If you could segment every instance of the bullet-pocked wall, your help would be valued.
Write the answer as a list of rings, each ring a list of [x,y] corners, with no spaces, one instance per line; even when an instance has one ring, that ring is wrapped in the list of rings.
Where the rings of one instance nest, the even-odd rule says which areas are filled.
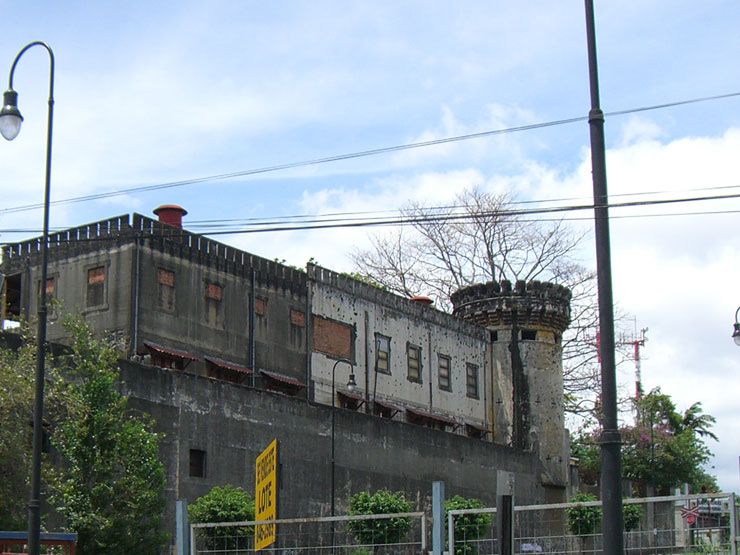
[[[542,483],[563,486],[567,484],[568,451],[565,437],[562,356],[562,335],[570,322],[570,291],[565,287],[551,283],[518,281],[514,286],[507,281],[474,285],[461,289],[452,296],[455,315],[486,327],[490,333],[491,343],[490,351],[493,387],[489,410],[494,416],[494,435],[497,441],[504,441],[519,449],[531,449],[538,452],[544,471]]]
[[[461,320],[425,304],[389,293],[373,286],[311,264],[308,269],[312,311],[314,318],[311,366],[315,400],[331,405],[332,368],[338,359],[345,358],[352,362],[358,386],[355,392],[367,401],[378,399],[410,410],[419,409],[431,414],[441,413],[455,421],[463,434],[465,424],[488,430],[485,399],[490,386],[485,378],[486,334],[484,329]],[[343,364],[336,369],[336,388],[345,390],[349,369]],[[405,418],[404,411],[398,411],[398,418]],[[327,344],[332,339],[337,344]]]

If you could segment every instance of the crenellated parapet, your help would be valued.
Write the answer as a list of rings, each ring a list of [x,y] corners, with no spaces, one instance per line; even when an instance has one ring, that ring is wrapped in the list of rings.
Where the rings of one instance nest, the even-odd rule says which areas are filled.
[[[570,305],[571,293],[568,288],[554,283],[534,281],[530,282],[518,281],[513,285],[510,281],[505,280],[501,282],[491,282],[476,284],[460,289],[451,295],[455,316],[488,328],[512,327],[510,326],[544,328],[561,333],[569,326],[571,318]]]

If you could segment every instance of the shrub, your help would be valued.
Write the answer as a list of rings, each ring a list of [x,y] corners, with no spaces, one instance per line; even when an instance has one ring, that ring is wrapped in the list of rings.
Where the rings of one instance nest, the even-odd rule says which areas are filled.
[[[569,528],[573,534],[579,537],[585,537],[596,533],[601,522],[602,512],[600,507],[596,506],[586,506],[580,505],[580,503],[598,500],[594,495],[588,493],[579,492],[569,501],[579,504],[573,507],[566,510]]]
[[[254,502],[247,492],[235,486],[228,485],[221,487],[214,487],[205,495],[199,498],[188,508],[189,518],[194,523],[234,522],[254,520]],[[253,527],[239,527],[237,528],[207,528],[201,529],[200,533],[204,538],[205,546],[210,549],[233,549],[246,548],[253,533]]]
[[[382,544],[397,543],[403,539],[411,528],[411,519],[407,517],[372,520],[359,520],[347,522],[347,528],[360,543],[373,545]],[[349,510],[349,515],[361,515],[388,514],[410,512],[411,506],[402,492],[393,492],[383,489],[371,494],[367,492],[358,492],[350,497]]]
[[[642,505],[632,503],[623,505],[623,513],[624,527],[625,531],[630,531],[638,528],[643,512]]]
[[[491,514],[484,514],[471,514],[457,515],[454,520],[454,532],[456,543],[454,551],[456,555],[472,555],[478,552],[475,546],[466,542],[478,539],[486,534],[490,527],[492,519]],[[482,508],[483,504],[478,499],[472,498],[467,498],[457,495],[450,498],[445,501],[445,521],[449,511],[460,509],[469,509]],[[457,544],[461,539],[463,543]]]

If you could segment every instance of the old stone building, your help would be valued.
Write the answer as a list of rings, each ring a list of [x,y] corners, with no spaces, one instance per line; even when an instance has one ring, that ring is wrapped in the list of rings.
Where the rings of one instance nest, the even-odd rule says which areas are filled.
[[[328,416],[335,405],[338,503],[358,489],[385,487],[403,488],[423,505],[432,479],[446,479],[449,490],[494,502],[496,469],[512,470],[517,474],[517,495],[525,502],[564,500],[568,454],[563,418],[561,336],[569,322],[569,290],[546,283],[489,283],[466,288],[453,295],[454,314],[437,311],[425,297],[406,299],[310,263],[305,272],[244,252],[181,228],[184,209],[169,204],[156,210],[160,221],[137,214],[121,216],[50,235],[47,294],[58,302],[49,319],[49,341],[64,341],[58,311],[81,312],[97,333],[114,339],[122,355],[122,386],[133,406],[153,414],[165,436],[162,449],[168,472],[168,498],[195,498],[216,484],[237,483],[249,489],[254,456],[275,436],[281,443],[283,471],[282,517],[327,513]],[[2,247],[2,321],[31,317],[35,312],[39,289],[40,238]],[[356,388],[346,387],[351,373]]]

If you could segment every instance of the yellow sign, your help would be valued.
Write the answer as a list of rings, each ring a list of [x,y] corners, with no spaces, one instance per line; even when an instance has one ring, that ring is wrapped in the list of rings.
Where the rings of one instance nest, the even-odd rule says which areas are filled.
[[[274,439],[262,453],[256,458],[255,469],[255,521],[276,520],[277,465],[277,439]],[[276,538],[276,524],[255,525],[255,552],[273,544]]]

